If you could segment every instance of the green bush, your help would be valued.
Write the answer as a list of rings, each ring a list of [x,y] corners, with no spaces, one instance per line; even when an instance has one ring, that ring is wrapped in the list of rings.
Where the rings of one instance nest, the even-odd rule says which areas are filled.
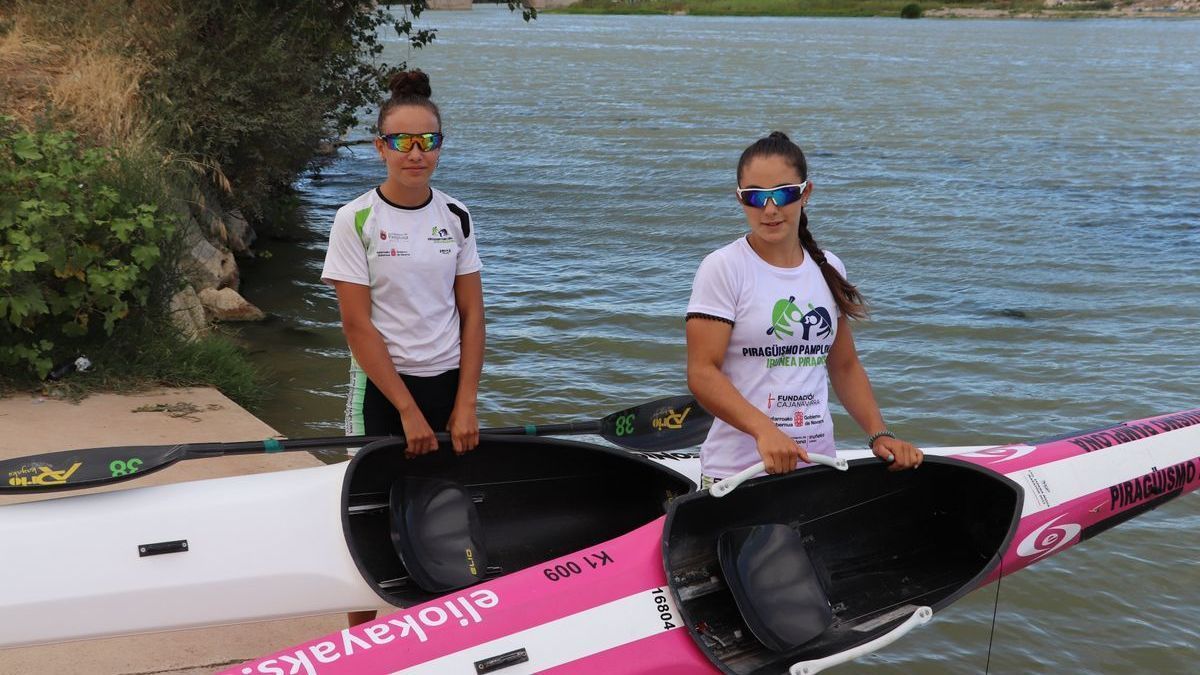
[[[901,18],[908,19],[914,19],[921,18],[923,11],[922,7],[916,3],[909,3],[902,8],[900,12]]]
[[[11,120],[0,118],[0,233],[0,368],[11,373],[20,370],[43,378],[68,348],[112,335],[117,323],[149,302],[153,278],[165,244],[174,230],[173,219],[160,214],[157,206],[128,196],[117,179],[119,168],[111,150],[83,147],[73,132],[27,131],[16,127]]]

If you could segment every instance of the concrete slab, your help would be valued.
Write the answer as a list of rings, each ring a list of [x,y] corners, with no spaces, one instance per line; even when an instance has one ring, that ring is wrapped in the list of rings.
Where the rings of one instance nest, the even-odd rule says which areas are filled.
[[[279,437],[275,431],[214,389],[207,388],[157,390],[129,395],[105,394],[91,396],[77,404],[28,396],[0,399],[0,459],[73,448],[223,441],[245,441]],[[205,673],[295,644],[346,626],[344,614],[68,643],[0,651],[0,672],[25,675],[77,673],[124,675],[190,675]],[[267,455],[246,455],[186,461],[123,484],[69,493],[49,493],[38,497],[0,496],[0,504],[96,491],[314,466],[320,462],[307,452],[291,452]]]

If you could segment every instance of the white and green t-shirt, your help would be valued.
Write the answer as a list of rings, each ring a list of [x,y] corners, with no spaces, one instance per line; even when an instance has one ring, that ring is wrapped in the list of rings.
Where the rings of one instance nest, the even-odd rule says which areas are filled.
[[[370,286],[372,302],[371,320],[383,336],[396,370],[407,375],[432,376],[457,368],[460,362],[460,319],[454,295],[454,277],[479,271],[482,267],[469,214],[464,205],[434,188],[429,201],[421,207],[407,208],[392,204],[376,188],[339,209],[334,220],[322,275],[324,282],[341,281]]]
[[[762,260],[743,237],[708,255],[697,270],[687,311],[728,320],[734,325],[721,370],[740,393],[810,453],[836,456],[828,400],[827,356],[836,336],[839,310],[817,263],[807,254],[800,267],[778,268]],[[717,418],[701,448],[702,474],[715,478],[726,478],[761,460],[754,438]],[[828,261],[845,277],[845,266],[835,255],[825,252]]]

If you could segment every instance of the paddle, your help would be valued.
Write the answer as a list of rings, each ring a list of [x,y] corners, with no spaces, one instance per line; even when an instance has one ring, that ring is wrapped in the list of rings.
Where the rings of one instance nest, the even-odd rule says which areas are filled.
[[[0,493],[27,492],[85,488],[114,483],[164,468],[180,460],[235,454],[249,454],[334,447],[358,446],[386,438],[381,436],[337,436],[333,437],[240,442],[94,448],[61,451],[0,461]],[[700,444],[714,419],[691,397],[686,395],[656,399],[611,414],[601,419],[555,424],[481,429],[481,434],[504,435],[563,435],[596,434],[623,448],[649,452],[675,450]]]

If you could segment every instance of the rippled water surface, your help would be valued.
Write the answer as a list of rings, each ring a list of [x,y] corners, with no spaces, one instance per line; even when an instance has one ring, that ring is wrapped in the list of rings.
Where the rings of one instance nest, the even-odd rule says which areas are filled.
[[[856,326],[856,339],[891,428],[924,445],[1002,443],[1200,406],[1200,114],[1200,21],[923,21],[824,19],[544,16],[529,26],[502,10],[479,8],[471,12],[432,12],[422,19],[440,29],[436,44],[418,52],[392,41],[389,60],[408,60],[430,72],[448,138],[435,184],[472,208],[484,264],[489,339],[480,415],[487,426],[599,416],[636,401],[685,390],[682,316],[700,258],[745,231],[733,196],[735,159],[746,144],[772,129],[784,129],[807,150],[814,184],[810,223],[820,244],[839,255],[872,306],[872,321]],[[1193,494],[1002,582],[990,660],[991,672],[1192,672],[1200,643],[1200,501]],[[318,281],[330,220],[337,207],[380,182],[383,168],[368,146],[351,146],[300,183],[307,241],[263,243],[273,256],[245,267],[243,291],[274,318],[243,333],[277,380],[263,419],[290,436],[340,433],[347,357],[332,292]],[[849,666],[847,672],[981,672],[987,662],[996,586],[972,594],[890,650]],[[843,414],[837,425],[842,445],[861,444],[860,431]]]

